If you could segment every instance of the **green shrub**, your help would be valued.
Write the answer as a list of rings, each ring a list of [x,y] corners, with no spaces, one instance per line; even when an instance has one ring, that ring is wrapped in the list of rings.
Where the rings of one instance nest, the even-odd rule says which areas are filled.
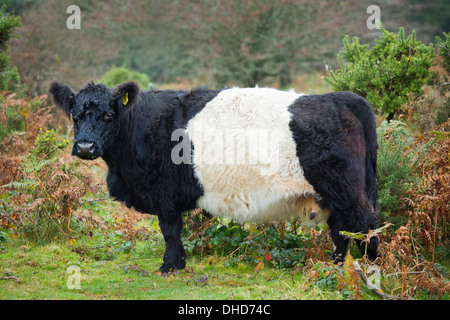
[[[418,145],[413,137],[406,132],[406,127],[403,123],[396,121],[387,122],[385,120],[377,130],[379,148],[377,162],[378,194],[378,206],[381,222],[390,222],[396,224],[400,222],[395,216],[405,203],[408,191],[417,186],[420,182],[420,178],[417,172],[417,168],[419,164],[424,158],[433,141]]]
[[[145,74],[136,71],[130,70],[124,67],[117,67],[110,70],[103,75],[99,82],[109,87],[113,87],[125,82],[130,81],[135,81],[139,83],[143,89],[147,89],[148,85],[149,85],[150,81],[149,77]]]
[[[344,50],[338,54],[338,60],[341,68],[337,70],[330,70],[329,75],[325,80],[330,83],[334,91],[352,91],[366,98],[380,114],[388,114],[387,120],[391,120],[401,109],[411,95],[418,99],[424,95],[423,87],[431,78],[433,74],[429,69],[434,64],[435,52],[432,44],[427,46],[418,41],[414,29],[411,35],[405,38],[405,33],[402,27],[397,34],[382,29],[382,35],[373,47],[359,44],[359,38],[355,37],[350,41],[348,34],[343,38]]]
[[[16,17],[9,14],[9,13],[5,15],[6,4],[5,6],[4,4],[0,10],[0,91],[7,90],[16,91],[18,85],[20,81],[19,74],[16,67],[11,66],[8,54],[8,46],[7,44],[11,37],[15,27],[22,25],[20,17]]]
[[[448,76],[450,73],[450,32],[446,33],[444,32],[442,36],[442,40],[440,37],[436,37],[436,40],[439,54],[442,58],[442,66],[446,72],[447,74],[445,80],[448,81]]]
[[[445,97],[444,101],[438,109],[436,116],[434,120],[435,124],[438,125],[443,123],[447,121],[450,116],[450,96],[447,96],[450,91],[450,33],[443,32],[442,39],[440,37],[436,37],[436,41],[438,50],[438,55],[442,60],[441,64],[443,71],[443,73],[438,81],[438,88],[442,96]]]

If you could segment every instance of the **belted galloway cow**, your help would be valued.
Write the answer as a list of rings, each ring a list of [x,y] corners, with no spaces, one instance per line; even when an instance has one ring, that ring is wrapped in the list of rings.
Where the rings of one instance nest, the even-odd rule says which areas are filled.
[[[259,223],[272,220],[299,216],[307,223],[327,222],[335,248],[331,258],[336,262],[344,261],[350,241],[341,235],[340,231],[367,233],[378,226],[376,172],[377,141],[375,119],[371,106],[364,98],[350,92],[336,92],[318,95],[307,95],[267,88],[231,88],[216,90],[209,89],[144,91],[134,82],[128,82],[111,89],[101,84],[87,83],[77,94],[68,86],[53,81],[49,89],[54,101],[74,122],[74,142],[72,154],[84,159],[102,158],[108,165],[107,186],[112,197],[141,212],[157,215],[166,246],[160,272],[184,268],[186,264],[186,254],[181,240],[183,212],[200,207],[214,215],[229,217],[241,222]],[[378,237],[372,237],[369,243],[359,242],[360,249],[371,259],[377,258]]]

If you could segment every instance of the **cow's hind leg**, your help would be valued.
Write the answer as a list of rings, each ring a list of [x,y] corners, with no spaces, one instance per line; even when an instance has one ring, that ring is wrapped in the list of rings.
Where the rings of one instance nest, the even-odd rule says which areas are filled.
[[[372,209],[370,203],[364,208],[360,208],[356,210],[350,208],[343,212],[336,210],[333,212],[327,222],[330,229],[331,236],[335,247],[332,257],[335,263],[344,262],[348,249],[350,238],[340,234],[341,231],[347,231],[353,233],[360,233],[367,234],[371,230],[375,229],[377,225],[377,220],[372,213]],[[371,260],[375,260],[377,256],[377,248],[379,244],[379,240],[376,236],[371,238],[369,243],[359,240],[355,240],[361,253],[366,256]]]
[[[377,247],[378,249],[379,244],[380,244],[378,236],[374,236],[370,239],[369,243],[363,241],[357,240],[355,240],[362,255],[366,255],[369,259],[369,260],[374,261],[378,256]],[[370,228],[372,230],[376,228]]]
[[[293,116],[290,126],[296,144],[299,161],[304,171],[304,176],[322,198],[321,202],[332,211],[328,221],[332,238],[336,246],[333,258],[336,262],[344,260],[347,252],[349,241],[338,233],[342,231],[367,233],[371,229],[376,229],[378,224],[376,208],[375,197],[376,189],[373,184],[374,164],[376,152],[376,134],[374,130],[374,117],[368,105],[360,99],[348,93],[336,93],[332,95],[308,96],[299,99],[289,108]],[[368,255],[373,257],[378,241],[374,239],[368,247]]]
[[[305,162],[305,176],[310,182],[318,193],[322,196],[322,200],[325,206],[331,210],[331,214],[327,222],[330,228],[331,236],[336,248],[333,254],[333,259],[336,263],[344,261],[348,248],[349,240],[340,234],[340,231],[356,232],[366,233],[371,229],[376,229],[378,222],[376,212],[367,197],[365,190],[365,184],[364,163],[350,154],[345,155],[337,154],[331,154],[326,158],[312,166],[308,166],[308,162]],[[371,259],[376,253],[377,242],[375,238],[368,247],[368,254]]]
[[[181,241],[181,235],[183,226],[182,219],[182,214],[180,214],[169,212],[165,212],[158,216],[159,220],[159,224],[165,241],[166,246],[163,259],[163,264],[160,268],[160,272],[166,273],[172,270],[183,269],[186,264],[186,254],[183,245]]]
[[[336,214],[332,214],[327,222],[329,227],[332,240],[335,247],[332,255],[332,259],[335,263],[344,262],[348,249],[349,239],[344,237],[340,234],[340,231],[344,231],[344,227],[341,225],[339,217],[338,218]]]

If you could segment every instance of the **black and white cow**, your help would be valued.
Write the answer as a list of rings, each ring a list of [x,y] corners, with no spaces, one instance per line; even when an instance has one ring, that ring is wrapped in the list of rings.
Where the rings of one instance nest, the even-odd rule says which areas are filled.
[[[374,115],[368,101],[350,92],[338,92],[319,95],[306,95],[267,88],[231,88],[219,90],[198,89],[187,91],[141,91],[137,83],[129,82],[112,89],[100,84],[88,83],[76,95],[69,86],[54,82],[49,86],[54,102],[73,118],[75,141],[72,154],[84,159],[104,158],[108,166],[107,184],[112,197],[142,212],[157,215],[166,244],[161,272],[184,268],[186,263],[186,254],[181,241],[182,212],[200,207],[214,215],[230,217],[240,222],[261,222],[300,215],[307,222],[327,221],[336,248],[331,259],[341,261],[345,258],[349,241],[340,235],[338,231],[366,232],[378,226],[376,183],[375,176],[377,141]],[[373,236],[367,248],[360,242],[360,248],[373,260],[376,256],[378,239]]]

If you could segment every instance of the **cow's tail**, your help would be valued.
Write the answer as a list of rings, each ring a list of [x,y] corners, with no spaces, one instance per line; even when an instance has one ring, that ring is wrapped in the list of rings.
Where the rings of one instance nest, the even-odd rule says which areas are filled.
[[[348,107],[364,126],[365,130],[366,152],[366,190],[367,196],[376,213],[377,211],[377,189],[376,174],[377,152],[378,147],[375,116],[371,105],[367,100],[359,96],[357,96],[354,103],[348,104]]]

